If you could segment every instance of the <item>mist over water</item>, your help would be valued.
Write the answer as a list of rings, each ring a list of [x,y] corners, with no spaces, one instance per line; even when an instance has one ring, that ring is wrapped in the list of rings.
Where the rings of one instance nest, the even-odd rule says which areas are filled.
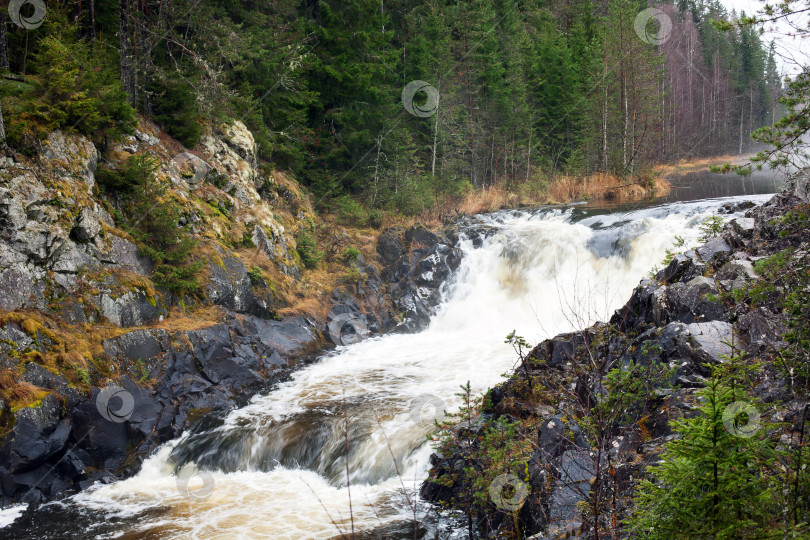
[[[478,217],[489,235],[477,249],[469,239],[462,239],[463,262],[454,279],[446,285],[445,300],[427,330],[417,334],[384,336],[341,348],[295,373],[290,380],[205,429],[164,445],[144,463],[141,471],[129,480],[94,487],[71,498],[45,507],[35,535],[39,537],[65,537],[77,532],[65,526],[64,520],[84,520],[92,533],[125,538],[277,538],[282,539],[333,538],[350,531],[349,494],[355,528],[372,536],[412,538],[409,528],[413,517],[408,501],[417,501],[419,485],[427,473],[431,449],[425,441],[435,415],[458,408],[461,399],[454,395],[467,380],[478,395],[497,383],[518,359],[504,338],[512,329],[532,343],[606,319],[627,300],[635,285],[659,262],[678,234],[689,246],[697,244],[700,222],[724,203],[737,200],[766,201],[769,195],[739,197],[681,202],[606,212],[579,207],[502,212]],[[174,473],[177,467],[189,474],[191,492],[213,481],[210,497],[197,502],[181,495]],[[349,487],[346,471],[347,442]]]

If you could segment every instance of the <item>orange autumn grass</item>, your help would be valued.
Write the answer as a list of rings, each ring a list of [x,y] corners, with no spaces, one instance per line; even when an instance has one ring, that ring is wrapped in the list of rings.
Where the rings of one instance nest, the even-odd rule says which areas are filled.
[[[419,222],[432,226],[437,226],[456,216],[489,212],[501,209],[548,204],[560,204],[584,200],[608,200],[620,202],[631,202],[667,193],[670,187],[669,183],[657,174],[655,178],[622,177],[617,175],[600,173],[584,176],[560,175],[550,183],[536,181],[511,185],[499,184],[481,189],[471,189],[462,196],[455,196],[444,194],[438,195],[435,204],[423,211],[420,215],[409,218],[398,216],[391,216],[384,220],[383,227],[395,225],[406,226]]]

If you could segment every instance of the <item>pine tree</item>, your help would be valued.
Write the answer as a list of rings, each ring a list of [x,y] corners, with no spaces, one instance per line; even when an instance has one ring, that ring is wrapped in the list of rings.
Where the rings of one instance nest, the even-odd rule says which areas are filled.
[[[735,429],[727,430],[729,407],[734,399],[751,401],[740,388],[734,391],[723,381],[716,367],[706,386],[699,394],[702,401],[696,417],[673,422],[673,430],[679,437],[667,444],[660,463],[647,468],[652,480],[644,480],[637,489],[634,513],[628,524],[639,538],[734,538],[761,537],[777,515],[768,471],[775,456],[774,443],[766,437],[765,428],[761,427],[751,436],[737,436]],[[745,424],[744,418],[736,417],[733,421]],[[747,429],[742,435],[750,435]]]

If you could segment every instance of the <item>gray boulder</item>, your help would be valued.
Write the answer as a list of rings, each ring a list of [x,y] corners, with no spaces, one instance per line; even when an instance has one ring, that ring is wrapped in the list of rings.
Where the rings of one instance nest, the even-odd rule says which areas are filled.
[[[696,249],[696,251],[701,260],[705,262],[709,262],[716,258],[719,259],[728,255],[732,248],[728,244],[723,237],[718,237],[710,240]]]
[[[786,190],[803,201],[810,201],[810,169],[804,169],[789,177],[787,183]]]
[[[87,242],[94,239],[100,232],[102,228],[101,224],[98,218],[92,210],[88,208],[83,208],[79,213],[71,230],[71,237],[80,242]]]
[[[98,153],[94,145],[85,137],[78,135],[66,135],[57,130],[51,133],[42,144],[40,152],[40,160],[46,166],[65,176],[81,179],[91,189],[95,184],[95,175],[98,159]]]
[[[687,327],[694,341],[701,350],[713,360],[719,362],[727,361],[728,357],[732,354],[732,349],[730,345],[733,339],[732,332],[732,325],[727,322],[719,321],[712,321],[708,322],[687,324]]]

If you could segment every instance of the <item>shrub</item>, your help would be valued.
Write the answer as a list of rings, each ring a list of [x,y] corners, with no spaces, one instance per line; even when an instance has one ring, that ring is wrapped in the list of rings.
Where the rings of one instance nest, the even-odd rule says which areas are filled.
[[[673,422],[673,429],[680,437],[667,443],[660,464],[647,468],[653,479],[643,480],[636,493],[634,512],[629,524],[638,538],[741,538],[759,534],[767,529],[776,510],[773,492],[766,472],[775,455],[772,442],[761,428],[751,436],[739,437],[726,428],[724,415],[732,401],[751,400],[738,388],[736,392],[719,378],[717,370],[713,370],[713,375],[701,393],[702,400],[697,417]]]
[[[334,205],[339,223],[349,226],[362,226],[366,223],[368,214],[364,207],[350,196],[342,196],[334,201]]]
[[[352,246],[349,246],[344,249],[342,253],[342,257],[345,262],[350,263],[358,259],[361,253],[358,249]]]
[[[140,252],[153,260],[155,265],[152,280],[157,286],[180,296],[197,292],[199,288],[198,275],[204,264],[204,260],[192,261],[192,254],[197,245],[187,225],[180,226],[182,211],[172,199],[167,189],[156,176],[158,165],[153,157],[137,155],[129,158],[124,166],[116,171],[107,169],[101,176],[104,189],[127,194],[128,231],[139,243]]]
[[[322,253],[317,248],[316,241],[313,234],[308,230],[302,230],[296,237],[296,249],[305,267],[309,269],[313,269],[317,267],[322,257]]]
[[[136,189],[145,184],[148,178],[155,174],[157,169],[157,165],[153,158],[145,155],[134,155],[129,157],[125,165],[117,169],[112,169],[106,166],[101,166],[96,172],[96,179],[99,186],[104,192],[111,193],[128,194],[133,193]]]
[[[724,224],[723,218],[717,215],[713,215],[706,218],[699,227],[699,231],[701,232],[700,241],[705,242],[719,235]]]
[[[252,285],[257,286],[264,285],[264,278],[262,270],[256,266],[252,266],[248,274]]]
[[[384,214],[381,210],[372,208],[373,209],[369,209],[368,214],[367,225],[373,228],[378,229],[382,227]]]
[[[397,193],[394,198],[394,202],[396,207],[402,214],[410,216],[417,215],[433,205],[435,201],[435,194],[429,178],[414,178],[405,184]]]

